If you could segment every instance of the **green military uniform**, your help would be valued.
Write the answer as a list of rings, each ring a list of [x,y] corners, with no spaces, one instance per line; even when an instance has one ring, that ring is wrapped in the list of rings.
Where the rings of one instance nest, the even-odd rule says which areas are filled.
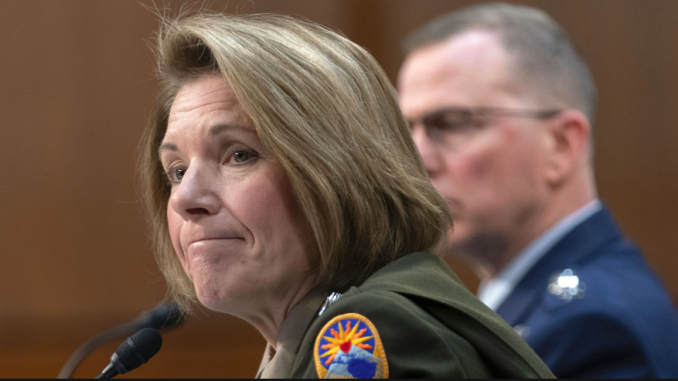
[[[346,376],[404,378],[432,377],[437,378],[552,378],[552,374],[542,361],[504,321],[469,292],[444,261],[430,253],[421,252],[408,255],[382,268],[359,287],[352,287],[337,301],[332,304],[319,316],[314,316],[298,347],[286,373],[293,378],[342,377]]]

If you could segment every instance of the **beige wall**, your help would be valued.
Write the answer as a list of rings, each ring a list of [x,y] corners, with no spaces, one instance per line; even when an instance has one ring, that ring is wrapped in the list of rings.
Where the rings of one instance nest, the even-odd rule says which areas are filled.
[[[0,159],[2,174],[0,189],[0,377],[54,377],[73,350],[88,337],[112,325],[128,320],[162,300],[165,287],[152,258],[134,180],[137,142],[148,113],[155,84],[149,41],[158,23],[156,16],[146,8],[152,1],[30,0],[1,0],[0,5]],[[676,108],[678,101],[678,0],[571,0],[567,1],[519,1],[546,9],[569,31],[592,68],[600,93],[599,117],[596,127],[596,165],[600,196],[618,218],[625,232],[643,248],[649,261],[677,301],[678,237],[678,136]],[[466,5],[472,1],[410,0],[331,1],[233,0],[226,2],[212,1],[210,8],[242,13],[273,12],[299,15],[344,32],[348,37],[370,49],[393,80],[401,60],[397,42],[413,28],[439,14]],[[184,328],[165,335],[165,349],[148,364],[132,374],[138,377],[246,377],[254,375],[264,342],[255,330],[235,318],[200,311]],[[93,378],[106,364],[117,342],[95,353],[76,375]],[[478,282],[463,264],[450,262],[472,289]],[[180,2],[164,1],[176,10]]]

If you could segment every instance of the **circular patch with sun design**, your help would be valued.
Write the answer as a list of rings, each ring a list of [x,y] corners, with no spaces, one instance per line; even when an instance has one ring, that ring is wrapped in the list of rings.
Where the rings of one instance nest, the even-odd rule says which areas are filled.
[[[350,313],[337,316],[327,323],[320,332],[317,337],[314,348],[314,357],[318,378],[344,378],[383,379],[388,378],[388,364],[382,343],[375,326],[365,317],[356,313]]]

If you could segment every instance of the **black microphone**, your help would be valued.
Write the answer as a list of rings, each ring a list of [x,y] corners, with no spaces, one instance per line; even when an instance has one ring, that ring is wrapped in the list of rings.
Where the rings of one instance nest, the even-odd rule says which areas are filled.
[[[183,323],[184,319],[184,315],[176,303],[161,303],[152,310],[144,312],[136,319],[133,322],[135,330],[140,330],[144,328],[152,328],[157,330],[173,328]]]
[[[111,358],[111,362],[96,379],[109,379],[119,374],[123,374],[135,369],[146,362],[159,351],[162,345],[162,338],[157,330],[150,328],[144,328],[130,337],[120,345]]]
[[[153,310],[144,312],[137,318],[132,321],[105,331],[89,340],[76,350],[71,356],[58,374],[57,378],[62,379],[70,378],[82,360],[97,348],[103,344],[117,337],[128,335],[144,328],[162,329],[165,330],[176,327],[182,324],[184,320],[184,316],[177,304],[163,302],[156,306]]]

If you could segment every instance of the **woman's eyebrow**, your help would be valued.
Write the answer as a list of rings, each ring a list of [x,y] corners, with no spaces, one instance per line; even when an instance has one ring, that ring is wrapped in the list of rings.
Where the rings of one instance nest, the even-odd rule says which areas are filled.
[[[174,152],[178,151],[178,149],[176,145],[172,143],[164,143],[159,147],[159,151],[165,150],[176,151]]]
[[[230,123],[226,124],[218,124],[210,128],[210,135],[213,136],[219,135],[221,133],[228,130],[241,130],[249,132],[254,132],[253,128],[234,123]]]
[[[254,132],[254,129],[250,127],[234,123],[230,123],[226,124],[217,124],[210,128],[209,134],[213,137],[218,135],[226,131],[231,130],[239,130],[247,132]],[[158,152],[160,153],[165,150],[176,152],[179,152],[177,145],[173,143],[164,143],[160,145]]]

